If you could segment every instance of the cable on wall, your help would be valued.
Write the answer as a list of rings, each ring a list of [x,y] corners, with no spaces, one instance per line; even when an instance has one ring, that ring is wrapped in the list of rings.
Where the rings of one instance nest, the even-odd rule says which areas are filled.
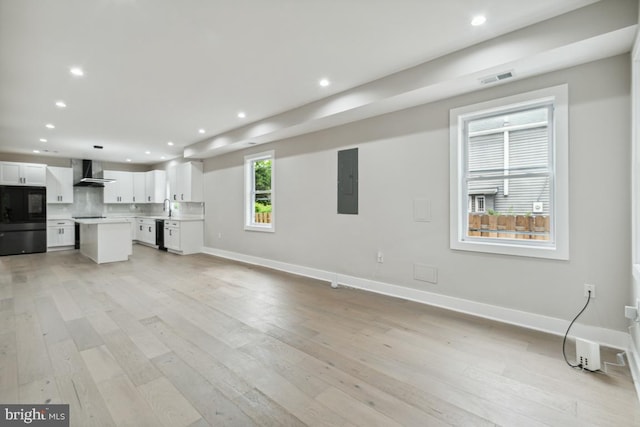
[[[582,364],[571,364],[567,358],[566,353],[566,342],[568,334],[573,324],[586,309],[589,304],[591,297],[591,290],[589,290],[588,293],[587,301],[584,306],[571,322],[565,334],[563,339],[562,350],[565,362],[572,368],[582,368]]]

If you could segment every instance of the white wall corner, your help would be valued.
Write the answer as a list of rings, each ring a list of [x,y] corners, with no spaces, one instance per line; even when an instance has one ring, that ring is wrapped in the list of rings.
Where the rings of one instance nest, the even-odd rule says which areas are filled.
[[[640,343],[635,343],[632,332],[629,338],[629,343],[627,353],[627,359],[629,364],[629,368],[633,379],[637,395],[640,401],[640,354],[638,350],[640,347],[638,346]],[[636,325],[631,328],[636,328],[640,327]]]

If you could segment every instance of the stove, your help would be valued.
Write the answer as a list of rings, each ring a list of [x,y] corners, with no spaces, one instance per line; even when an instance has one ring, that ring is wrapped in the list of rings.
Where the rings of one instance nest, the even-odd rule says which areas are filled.
[[[95,219],[106,218],[105,216],[73,216],[72,219]]]

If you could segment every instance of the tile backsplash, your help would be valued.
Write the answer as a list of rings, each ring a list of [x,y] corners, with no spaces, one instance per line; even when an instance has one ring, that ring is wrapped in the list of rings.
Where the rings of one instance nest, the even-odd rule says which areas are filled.
[[[92,216],[112,216],[135,215],[162,216],[167,214],[163,210],[163,204],[158,203],[154,204],[104,204],[103,199],[103,188],[97,187],[74,187],[74,204],[49,204],[47,207],[49,217],[67,217]],[[204,203],[178,202],[173,202],[171,206],[173,215],[189,215],[204,215]]]

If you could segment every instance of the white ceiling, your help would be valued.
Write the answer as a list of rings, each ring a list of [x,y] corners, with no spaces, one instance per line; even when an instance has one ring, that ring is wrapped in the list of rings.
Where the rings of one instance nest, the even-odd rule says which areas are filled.
[[[36,148],[50,155],[117,162],[154,163],[181,156],[186,146],[211,140],[218,135],[322,99],[496,37],[593,3],[593,0],[323,0],[13,0],[0,1],[0,152],[31,154]],[[472,16],[485,13],[488,22],[482,27],[469,26]],[[68,74],[71,66],[82,66],[86,75],[79,79]],[[317,84],[320,78],[328,77],[333,84],[324,89]],[[56,108],[55,101],[65,100],[67,109]],[[44,127],[48,122],[57,126],[52,131]],[[246,119],[237,118],[238,111],[246,112]],[[103,145],[103,150],[94,150],[92,145]]]

